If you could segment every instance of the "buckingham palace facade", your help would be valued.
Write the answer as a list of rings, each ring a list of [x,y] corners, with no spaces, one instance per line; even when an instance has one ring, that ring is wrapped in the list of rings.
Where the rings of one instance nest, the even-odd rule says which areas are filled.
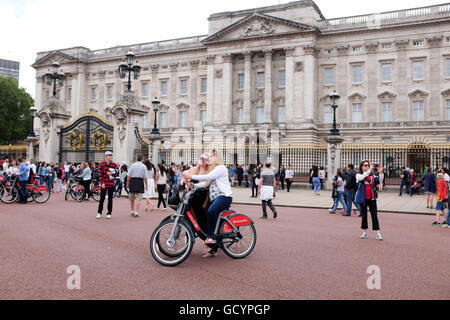
[[[261,8],[213,14],[209,17],[209,34],[186,38],[121,46],[93,51],[83,46],[38,53],[34,67],[36,71],[36,107],[43,110],[51,101],[52,89],[43,79],[53,61],[58,60],[67,79],[58,92],[58,111],[40,115],[39,158],[45,161],[51,155],[62,160],[77,161],[76,146],[83,151],[82,141],[70,138],[78,120],[86,116],[110,133],[109,141],[93,144],[96,133],[99,138],[104,133],[90,123],[90,134],[84,140],[95,151],[113,147],[118,119],[112,112],[119,98],[126,90],[126,80],[119,77],[118,65],[131,47],[142,68],[140,78],[132,81],[132,89],[144,111],[133,118],[136,137],[137,143],[129,152],[137,153],[150,147],[149,135],[155,121],[151,101],[156,95],[161,102],[157,116],[157,125],[161,132],[159,160],[194,162],[201,151],[192,140],[175,156],[170,151],[174,144],[167,144],[173,132],[182,129],[188,133],[198,132],[201,137],[212,130],[226,137],[239,133],[224,148],[227,163],[252,163],[258,161],[260,148],[265,148],[270,158],[270,142],[276,134],[278,150],[276,160],[293,166],[295,171],[304,172],[313,164],[326,165],[326,139],[333,120],[333,111],[330,105],[330,95],[335,89],[341,96],[336,114],[337,126],[344,140],[342,147],[342,166],[365,158],[382,163],[394,173],[403,165],[422,170],[424,166],[449,166],[450,148],[450,4],[331,19],[326,19],[312,0],[304,0]],[[258,132],[239,143],[241,132]],[[43,149],[44,140],[53,145]],[[180,135],[179,142],[185,143],[185,135]],[[53,115],[59,119],[55,127]]]

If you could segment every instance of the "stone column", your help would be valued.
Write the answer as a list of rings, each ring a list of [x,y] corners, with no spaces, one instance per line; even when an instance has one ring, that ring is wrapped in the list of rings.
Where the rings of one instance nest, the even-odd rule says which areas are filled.
[[[379,105],[377,95],[377,71],[378,65],[376,53],[378,46],[378,42],[369,42],[365,44],[366,50],[368,54],[367,66],[363,66],[368,69],[367,70],[368,81],[367,86],[367,94],[366,105],[363,105],[363,121],[374,122],[381,121],[378,117],[381,113],[378,109]]]
[[[315,119],[315,115],[316,75],[316,56],[320,50],[316,46],[312,45],[307,45],[303,47],[305,56],[304,59],[304,94],[305,122],[307,123],[314,124]]]
[[[151,144],[149,146],[149,156],[151,157],[151,161],[153,164],[157,164],[160,163],[159,158],[159,151],[161,144],[161,140],[159,139],[153,139],[155,140],[151,140]]]
[[[207,117],[206,126],[212,127],[213,123],[214,103],[215,103],[214,96],[214,69],[215,55],[209,55],[207,58],[207,107]]]
[[[251,89],[252,91],[251,84],[251,60],[252,56],[251,52],[244,52],[245,65],[244,68],[244,123],[248,124],[251,123]]]
[[[35,136],[28,136],[26,140],[27,144],[26,159],[29,160],[35,160],[34,150],[34,146],[35,140],[36,142],[38,138]]]
[[[409,115],[413,114],[409,112],[399,112],[401,105],[403,110],[410,110],[410,100],[408,95],[409,85],[409,81],[411,78],[408,74],[408,63],[410,63],[407,53],[407,48],[410,40],[402,39],[394,42],[396,46],[397,50],[397,71],[395,75],[395,79],[399,79],[395,84],[397,92],[397,97],[394,104],[393,109],[393,121],[409,121]]]
[[[286,65],[285,69],[286,75],[285,100],[286,116],[286,121],[291,123],[294,116],[294,89],[295,85],[294,80],[294,74],[295,70],[294,65],[294,56],[295,48],[285,48],[286,61]]]
[[[223,56],[223,114],[223,124],[232,124],[232,103],[233,85],[232,87],[233,81],[233,66],[232,61],[233,57],[230,53]]]
[[[154,96],[155,97],[159,97],[160,95],[158,91],[158,85],[159,81],[158,76],[159,64],[155,64],[150,66],[152,76],[151,79],[150,86],[149,91],[150,89],[149,98],[151,99],[150,102],[153,101]],[[149,116],[150,114],[149,119],[152,129],[153,127],[155,113],[150,111]],[[153,111],[153,107],[150,103],[151,110]],[[157,118],[157,122],[158,124],[158,120]],[[148,153],[151,154],[151,152]]]
[[[264,51],[265,57],[265,98],[264,103],[265,123],[272,123],[273,121],[272,110],[272,98],[273,94],[272,87],[272,50],[270,49],[271,50],[266,50]]]
[[[340,168],[341,156],[341,145],[344,140],[342,137],[338,136],[329,135],[326,141],[328,145],[327,148],[327,153],[328,165],[327,167],[328,179],[326,184],[327,188],[332,188],[332,179],[336,174],[338,168]]]

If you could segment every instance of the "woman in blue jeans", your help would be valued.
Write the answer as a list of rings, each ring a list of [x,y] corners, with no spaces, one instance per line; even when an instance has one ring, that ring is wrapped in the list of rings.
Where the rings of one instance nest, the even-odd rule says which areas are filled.
[[[321,183],[319,175],[319,168],[316,166],[314,166],[311,172],[312,181],[314,188],[314,194],[320,196],[319,191],[320,193],[321,187]]]
[[[333,190],[334,204],[332,209],[329,209],[330,213],[335,214],[336,211],[339,203],[340,202],[343,206],[344,211],[347,212],[347,206],[344,200],[343,196],[344,190],[344,186],[343,175],[340,169],[338,169],[337,174],[333,180]]]
[[[194,175],[184,174],[184,176],[188,181],[192,179],[193,180],[204,181],[193,186],[196,188],[201,188],[206,186],[206,182],[209,182],[209,197],[211,205],[209,206],[207,214],[207,238],[205,241],[205,245],[212,244],[216,242],[214,235],[217,222],[219,215],[221,212],[230,208],[232,201],[232,191],[229,179],[228,178],[228,170],[223,163],[222,156],[217,150],[211,150],[209,157],[208,173],[204,175]],[[201,256],[204,258],[216,256],[217,252],[208,251]],[[191,183],[190,187],[193,187]]]

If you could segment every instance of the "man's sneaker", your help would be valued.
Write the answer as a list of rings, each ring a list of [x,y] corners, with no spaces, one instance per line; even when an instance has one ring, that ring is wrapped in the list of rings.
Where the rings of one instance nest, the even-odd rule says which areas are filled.
[[[376,240],[383,241],[383,236],[382,238],[381,234],[377,234],[376,239]]]
[[[449,228],[449,225],[445,224],[444,225],[443,223],[442,228]]]
[[[334,213],[336,212],[331,209],[329,209],[329,212],[332,214],[336,214]]]
[[[134,214],[134,217],[139,217],[139,215],[136,211]]]
[[[100,219],[101,218],[101,214],[97,214],[96,219]]]
[[[129,215],[134,216],[135,214],[135,212],[133,211],[129,213],[131,214]]]
[[[106,217],[107,219],[111,219],[111,215],[109,213]]]
[[[434,226],[438,226],[442,223],[435,221],[435,223],[434,221],[432,225]]]
[[[364,232],[361,236],[361,239],[367,239],[368,237],[367,233]]]

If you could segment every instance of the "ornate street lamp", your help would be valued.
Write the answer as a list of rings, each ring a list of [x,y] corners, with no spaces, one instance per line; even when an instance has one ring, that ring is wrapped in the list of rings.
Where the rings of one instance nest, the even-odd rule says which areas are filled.
[[[34,105],[30,108],[31,116],[31,130],[29,134],[30,137],[34,137],[36,136],[34,130],[34,119],[36,116],[37,109]]]
[[[45,80],[46,84],[50,86],[52,83],[52,79],[53,81],[53,97],[56,97],[57,92],[56,89],[56,82],[58,79],[58,84],[61,88],[64,85],[65,75],[62,71],[59,71],[60,66],[59,62],[55,61],[52,64],[52,71],[48,70],[48,71],[45,75]]]
[[[331,106],[333,109],[333,126],[331,130],[330,131],[330,135],[333,136],[340,136],[340,133],[336,126],[336,110],[338,107],[338,102],[340,98],[340,97],[336,91],[335,89],[334,91],[330,96],[330,100],[332,101],[332,105]]]
[[[136,81],[138,79],[140,75],[141,67],[138,62],[137,60],[135,65],[134,60],[135,56],[131,48],[130,48],[126,55],[123,59],[121,64],[119,66],[119,72],[120,78],[124,79],[125,78],[127,73],[128,73],[128,79],[127,90],[131,92],[131,72],[133,72],[133,77]]]
[[[159,110],[159,106],[161,102],[159,101],[157,97],[156,96],[152,102],[153,107],[153,111],[155,112],[154,126],[152,130],[150,135],[152,138],[156,138],[159,137],[160,133],[158,128],[157,127],[157,113]]]

